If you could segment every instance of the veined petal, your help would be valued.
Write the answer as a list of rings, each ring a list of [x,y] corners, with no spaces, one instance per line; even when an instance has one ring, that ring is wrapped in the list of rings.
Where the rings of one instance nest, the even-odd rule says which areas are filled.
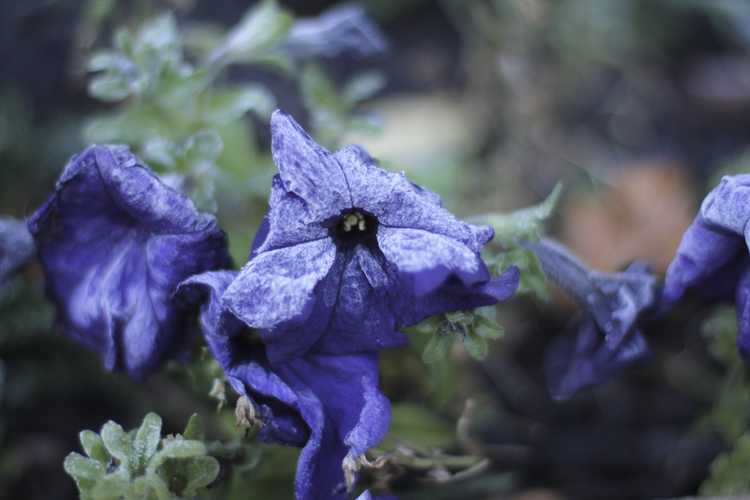
[[[278,110],[273,113],[271,120],[271,136],[273,160],[279,170],[280,178],[286,190],[299,196],[308,205],[309,219],[305,222],[320,222],[338,215],[343,211],[352,207],[347,179],[338,161],[327,150],[316,143],[291,116]]]
[[[352,204],[367,211],[377,217],[381,225],[396,228],[406,228],[417,229],[451,238],[462,243],[474,252],[478,252],[494,235],[491,227],[468,224],[459,220],[442,206],[439,196],[434,193],[411,182],[404,173],[393,173],[380,168],[364,149],[358,146],[348,146],[335,153],[347,176],[352,195]]]
[[[277,360],[301,353],[317,341],[329,319],[331,310],[335,302],[339,283],[340,271],[336,272],[336,262],[341,260],[331,239],[327,238],[257,254],[243,269],[227,290],[222,299],[234,315],[251,327],[263,330],[264,340],[268,345],[270,359]]]
[[[387,431],[390,418],[390,404],[378,389],[378,367],[377,354],[370,353],[345,356],[317,356],[311,355],[277,367],[282,376],[299,396],[300,411],[311,430],[310,439],[300,455],[295,486],[296,495],[299,500],[329,500],[346,498],[343,468],[343,460],[347,455],[358,456],[381,441]]]
[[[212,216],[197,212],[188,198],[163,184],[155,175],[123,146],[92,146],[71,160],[59,180],[55,193],[27,222],[35,239],[47,280],[48,293],[58,306],[58,317],[66,333],[83,344],[100,352],[108,369],[124,370],[136,377],[145,377],[165,359],[183,348],[188,333],[187,314],[171,297],[178,283],[192,274],[228,266],[230,262],[225,237]]]
[[[750,174],[724,176],[719,185],[708,194],[701,205],[700,216],[708,223],[741,236],[745,236],[747,228],[747,223],[750,216]]]
[[[663,306],[670,306],[680,299],[687,289],[702,283],[739,255],[746,252],[741,238],[708,222],[699,214],[684,234],[675,256],[670,264],[666,274],[662,295]]]
[[[464,285],[469,286],[489,280],[489,272],[479,256],[465,245],[453,239],[419,229],[398,229],[380,226],[377,235],[379,247],[388,262],[393,264],[401,275],[409,275],[415,296],[424,296],[436,290],[451,276],[458,278]]]

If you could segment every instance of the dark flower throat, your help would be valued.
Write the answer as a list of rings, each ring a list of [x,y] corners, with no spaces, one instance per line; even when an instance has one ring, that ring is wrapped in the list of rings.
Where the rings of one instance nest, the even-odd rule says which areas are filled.
[[[338,247],[344,249],[352,248],[360,244],[372,248],[377,248],[377,242],[376,238],[378,225],[378,221],[376,217],[360,209],[352,209],[344,212],[337,218],[329,229],[331,236]]]

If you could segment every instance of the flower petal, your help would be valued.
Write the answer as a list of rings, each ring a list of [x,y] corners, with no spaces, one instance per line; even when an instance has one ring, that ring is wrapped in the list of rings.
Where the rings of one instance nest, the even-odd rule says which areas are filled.
[[[311,437],[301,454],[298,464],[295,491],[298,499],[330,500],[346,498],[343,468],[343,461],[346,456],[358,457],[381,441],[387,432],[390,418],[390,403],[378,389],[378,354],[369,353],[346,356],[310,356],[277,366],[278,371],[299,396],[300,411],[311,430]]]
[[[14,272],[32,257],[34,253],[34,242],[24,222],[8,217],[4,217],[0,216],[0,286]]]
[[[252,333],[246,325],[230,314],[221,304],[221,296],[238,273],[232,271],[207,272],[191,277],[180,284],[178,293],[181,298],[191,304],[201,303],[201,324],[204,335],[214,357],[218,360],[235,392],[250,397],[260,410],[260,417],[264,424],[259,433],[262,441],[301,446],[308,441],[309,430],[297,412],[298,400],[296,393],[273,371],[265,355],[265,347],[259,342],[254,343]]]
[[[737,347],[740,353],[747,362],[750,363],[750,267],[746,267],[740,278],[736,291],[736,308],[738,327]]]
[[[675,256],[669,266],[666,275],[662,295],[663,306],[668,307],[675,303],[683,296],[687,289],[705,282],[711,276],[717,273],[725,266],[730,264],[733,259],[746,252],[741,238],[708,222],[699,214],[684,234]]]
[[[300,197],[308,205],[309,219],[305,222],[320,222],[335,216],[352,206],[347,180],[340,164],[329,152],[315,142],[292,117],[277,109],[271,117],[271,136],[273,160],[279,171],[280,178],[286,190]]]
[[[744,237],[750,215],[750,174],[724,176],[719,185],[708,194],[701,205],[700,216],[709,223]]]
[[[232,313],[249,326],[263,330],[264,340],[268,345],[270,359],[275,360],[301,353],[317,341],[329,319],[331,309],[336,299],[339,273],[334,272],[337,255],[335,244],[328,238],[282,248],[257,254],[242,270],[226,291],[222,300]]]
[[[332,309],[330,321],[321,339],[313,350],[329,354],[345,354],[401,346],[407,342],[406,336],[396,329],[396,317],[391,309],[388,291],[390,280],[384,273],[369,251],[360,245],[346,253],[335,304]],[[373,278],[373,273],[377,273],[377,278]],[[369,279],[375,280],[374,285]]]
[[[29,228],[35,239],[47,280],[48,293],[58,306],[58,316],[67,334],[83,344],[100,352],[108,369],[124,370],[136,377],[145,377],[165,359],[183,348],[188,329],[186,312],[171,298],[178,283],[193,274],[230,265],[225,236],[213,217],[196,211],[189,199],[163,184],[124,147],[93,146],[74,158],[62,174],[54,195],[28,220]]]
[[[347,176],[352,195],[352,205],[367,211],[377,217],[382,226],[417,229],[451,238],[462,243],[474,252],[478,252],[493,236],[493,229],[488,226],[477,226],[465,223],[459,220],[442,206],[439,196],[413,183],[403,173],[393,173],[380,168],[364,149],[358,146],[348,146],[335,153]]]

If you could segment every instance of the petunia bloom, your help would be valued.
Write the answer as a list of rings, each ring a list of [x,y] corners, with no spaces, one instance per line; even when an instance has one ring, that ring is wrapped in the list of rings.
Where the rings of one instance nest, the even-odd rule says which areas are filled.
[[[32,238],[25,224],[21,221],[8,217],[0,217],[0,286],[18,269],[32,257],[34,253],[34,246]]]
[[[662,297],[664,308],[668,308],[682,298],[687,291],[694,291],[708,301],[734,301],[736,305],[738,326],[737,346],[741,354],[750,362],[750,258],[748,252],[750,209],[750,174],[724,177],[719,185],[707,195],[694,221],[685,233],[666,274]]]
[[[276,110],[271,121],[273,159],[280,172],[273,180],[268,212],[251,251],[250,259],[222,297],[226,306],[248,326],[261,329],[271,360],[298,355],[313,347],[316,352],[334,354],[353,353],[401,345],[405,339],[398,329],[439,313],[490,305],[510,296],[518,286],[518,271],[515,267],[493,280],[478,252],[494,236],[491,227],[463,223],[442,207],[438,196],[410,182],[405,175],[383,171],[362,148],[350,145],[333,154],[316,144],[290,116]]]
[[[583,318],[574,328],[576,332],[573,337],[563,336],[554,340],[545,353],[545,369],[547,382],[550,392],[555,399],[567,399],[580,389],[605,382],[624,367],[649,355],[650,351],[637,323],[644,312],[654,306],[656,299],[656,280],[646,265],[636,262],[620,273],[603,273],[588,269],[580,260],[561,245],[551,240],[543,239],[538,242],[529,242],[524,245],[537,255],[547,276],[576,300],[583,309]]]
[[[295,486],[296,498],[300,500],[331,500],[347,498],[343,464],[347,457],[356,459],[381,441],[387,430],[390,417],[390,403],[378,389],[378,357],[376,352],[342,355],[326,355],[309,353],[277,363],[268,360],[265,347],[247,326],[222,305],[221,297],[236,277],[237,272],[217,271],[191,277],[180,286],[179,294],[191,304],[201,300],[201,323],[205,337],[213,354],[222,366],[230,384],[237,393],[253,400],[257,418],[263,423],[259,436],[264,441],[303,447],[297,467]]]
[[[106,369],[125,371],[138,378],[148,375],[167,357],[176,353],[184,347],[188,330],[188,313],[172,298],[177,284],[193,274],[230,265],[225,236],[213,216],[197,212],[187,197],[163,184],[158,177],[123,146],[91,146],[71,160],[62,174],[50,199],[30,217],[28,226],[35,240],[46,278],[48,294],[57,306],[58,320],[67,335],[102,355]]]

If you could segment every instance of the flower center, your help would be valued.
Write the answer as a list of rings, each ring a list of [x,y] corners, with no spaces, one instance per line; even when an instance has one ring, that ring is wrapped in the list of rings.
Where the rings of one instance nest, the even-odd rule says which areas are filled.
[[[338,246],[347,248],[362,244],[369,246],[377,244],[376,238],[378,222],[376,218],[370,214],[360,209],[352,209],[342,213],[330,230],[331,235]]]

